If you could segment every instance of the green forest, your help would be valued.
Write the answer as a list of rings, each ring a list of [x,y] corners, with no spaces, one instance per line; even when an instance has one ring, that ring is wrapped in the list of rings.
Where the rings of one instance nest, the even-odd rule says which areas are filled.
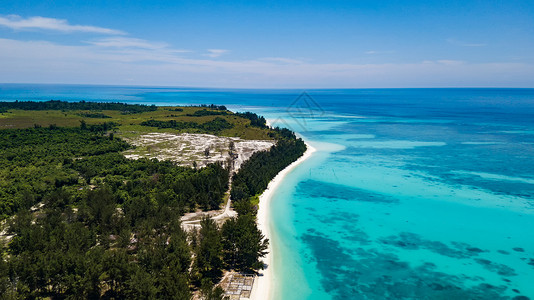
[[[150,120],[145,121],[140,124],[143,126],[162,128],[170,128],[179,130],[190,129],[197,129],[199,133],[218,133],[225,129],[230,129],[234,127],[231,123],[219,117],[217,117],[210,121],[204,123],[190,122],[180,122],[173,120],[168,121]],[[212,114],[199,114],[195,116],[217,115],[217,112]],[[200,110],[201,112],[205,110]]]
[[[302,155],[306,148],[304,142],[286,129],[264,129],[277,143],[268,151],[255,153],[233,177],[233,188],[229,186],[230,171],[218,162],[202,168],[181,167],[172,162],[145,159],[127,160],[120,152],[133,147],[112,133],[121,125],[109,118],[110,122],[88,125],[83,119],[77,127],[41,126],[37,124],[30,128],[0,130],[0,216],[3,231],[0,243],[0,299],[191,299],[192,295],[200,293],[206,299],[223,299],[223,290],[216,286],[225,270],[252,273],[263,268],[261,259],[266,253],[268,242],[256,225],[256,209],[251,200],[266,188],[268,182],[281,170]],[[198,230],[185,233],[179,221],[183,214],[197,209],[212,210],[220,208],[229,187],[238,217],[227,220],[221,227],[209,218],[202,219]],[[111,109],[106,102],[106,110],[143,114],[154,107],[121,104]],[[61,109],[83,105],[83,109],[96,114],[103,109],[96,103],[84,102],[66,105],[51,103]],[[20,101],[18,109],[31,109],[40,105]],[[261,118],[250,114],[251,119],[260,120],[251,126],[262,127]],[[218,128],[207,128],[205,132],[216,133]],[[0,104],[0,108],[10,109],[8,105]]]
[[[158,110],[155,105],[127,104],[116,102],[88,102],[84,101],[76,102],[71,102],[55,100],[48,101],[28,101],[0,102],[0,111],[6,111],[10,109],[31,110],[114,110],[119,111],[124,114],[146,112]]]
[[[242,165],[238,173],[233,176],[233,182],[231,192],[231,196],[234,201],[248,200],[253,196],[260,194],[266,189],[269,182],[282,170],[287,166],[299,158],[306,150],[306,146],[302,139],[297,138],[293,133],[286,129],[275,128],[273,136],[275,136],[277,143],[268,151],[259,151],[253,154],[251,158]]]

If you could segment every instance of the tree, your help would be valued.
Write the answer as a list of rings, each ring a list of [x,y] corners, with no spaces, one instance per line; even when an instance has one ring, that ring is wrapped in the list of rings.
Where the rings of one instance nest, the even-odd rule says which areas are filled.
[[[2,254],[0,254],[0,295],[6,296],[5,297],[5,299],[15,299],[15,296],[12,287],[13,287],[13,283],[11,281],[9,277],[9,266],[7,262],[6,262],[3,254],[4,252],[4,247],[0,245],[0,250]]]
[[[120,297],[125,291],[125,287],[127,287],[127,282],[129,279],[129,275],[132,274],[131,270],[131,265],[128,261],[128,257],[127,252],[121,249],[116,250],[109,250],[104,252],[103,261],[103,272],[100,278],[110,289],[105,293],[112,297]]]
[[[225,261],[229,263],[229,267],[244,272],[256,272],[256,270],[263,269],[264,265],[259,259],[267,254],[268,241],[257,227],[255,217],[251,214],[245,214],[229,220],[222,226],[222,238],[223,250],[225,257]]]
[[[207,278],[214,282],[221,276],[223,264],[221,256],[222,251],[221,236],[216,222],[208,217],[204,217],[200,222],[201,226],[197,242],[198,246],[196,253],[196,258],[195,265],[202,278]]]
[[[223,300],[230,299],[226,296],[224,296],[224,290],[219,286],[215,287],[213,283],[208,279],[203,279],[202,282],[200,290],[203,298],[205,300]]]
[[[242,184],[243,185],[232,186],[231,192],[231,196],[232,200],[237,201],[239,201],[243,199],[248,199],[250,196],[248,189],[246,185]]]
[[[99,231],[103,233],[109,233],[112,229],[112,219],[113,215],[116,211],[116,203],[111,190],[107,187],[103,187],[89,192],[87,195],[86,203],[88,210],[89,215],[89,219],[91,223],[98,226]]]
[[[249,199],[245,198],[244,199],[235,201],[233,203],[234,209],[238,214],[239,215],[252,214],[256,214],[256,209]]]
[[[235,145],[234,141],[230,141],[229,144],[229,148],[230,154],[234,154],[233,153],[235,150]]]
[[[190,300],[192,295],[191,295],[187,273],[188,272],[179,272],[171,268],[165,268],[158,277],[158,284],[160,288],[157,299],[189,300]]]
[[[157,299],[158,288],[155,283],[156,278],[150,274],[146,272],[140,268],[137,269],[126,283],[125,291],[124,293],[127,299]]]

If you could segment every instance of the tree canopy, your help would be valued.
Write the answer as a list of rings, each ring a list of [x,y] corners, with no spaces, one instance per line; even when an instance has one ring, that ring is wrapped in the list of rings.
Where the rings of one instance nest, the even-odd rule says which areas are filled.
[[[226,221],[221,227],[209,218],[201,219],[199,230],[188,233],[181,228],[180,217],[185,213],[199,209],[212,210],[218,209],[228,190],[230,171],[220,163],[213,163],[201,168],[182,167],[172,162],[153,159],[127,159],[120,152],[133,147],[113,134],[116,123],[88,124],[82,121],[78,127],[61,127],[55,126],[0,130],[0,219],[5,220],[4,244],[0,240],[0,295],[9,299],[35,299],[39,298],[68,299],[190,299],[196,289],[207,299],[223,299],[223,290],[215,286],[225,269],[252,273],[264,267],[260,259],[266,255],[268,241],[257,227],[253,199],[266,188],[268,183],[277,173],[299,157],[306,149],[304,142],[296,137],[291,131],[278,128],[269,133],[278,141],[270,150],[255,153],[233,177],[231,193],[238,216]],[[68,109],[72,103],[36,103],[14,102],[20,109],[52,109]],[[215,133],[228,123],[217,116],[214,120],[200,125],[207,133]],[[187,126],[163,121],[155,121],[145,126]],[[247,118],[257,120],[252,125],[261,127],[263,118],[251,113]],[[213,111],[226,112],[225,106],[205,106]],[[92,103],[81,102],[73,106],[92,107]]]
[[[84,101],[76,102],[71,102],[55,100],[48,101],[18,101],[10,102],[0,101],[0,111],[5,111],[10,109],[33,110],[115,110],[123,112],[125,114],[134,113],[138,113],[157,110],[156,105],[129,104],[114,102],[88,102]]]
[[[143,126],[162,128],[170,128],[179,130],[190,129],[196,129],[202,133],[217,133],[225,129],[229,129],[233,128],[233,124],[230,123],[224,119],[218,117],[213,120],[204,123],[188,122],[183,122],[172,120],[168,121],[150,120],[145,121],[140,124]]]

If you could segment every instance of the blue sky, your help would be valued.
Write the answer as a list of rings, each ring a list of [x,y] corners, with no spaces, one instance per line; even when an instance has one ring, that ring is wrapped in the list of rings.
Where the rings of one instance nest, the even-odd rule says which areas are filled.
[[[45,1],[3,0],[0,12],[0,82],[39,83],[72,83],[253,88],[334,88],[405,87],[534,87],[534,1],[261,1]]]

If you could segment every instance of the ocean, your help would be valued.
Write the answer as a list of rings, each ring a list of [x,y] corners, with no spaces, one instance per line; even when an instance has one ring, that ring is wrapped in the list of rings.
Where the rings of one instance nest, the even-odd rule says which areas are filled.
[[[0,100],[60,100],[113,101],[162,105],[221,104],[238,111],[252,111],[267,117],[272,124],[287,127],[297,132],[317,150],[312,157],[293,170],[275,192],[270,213],[275,275],[273,299],[534,299],[534,89],[365,89],[343,90],[240,90],[58,85],[26,85],[0,84]]]

